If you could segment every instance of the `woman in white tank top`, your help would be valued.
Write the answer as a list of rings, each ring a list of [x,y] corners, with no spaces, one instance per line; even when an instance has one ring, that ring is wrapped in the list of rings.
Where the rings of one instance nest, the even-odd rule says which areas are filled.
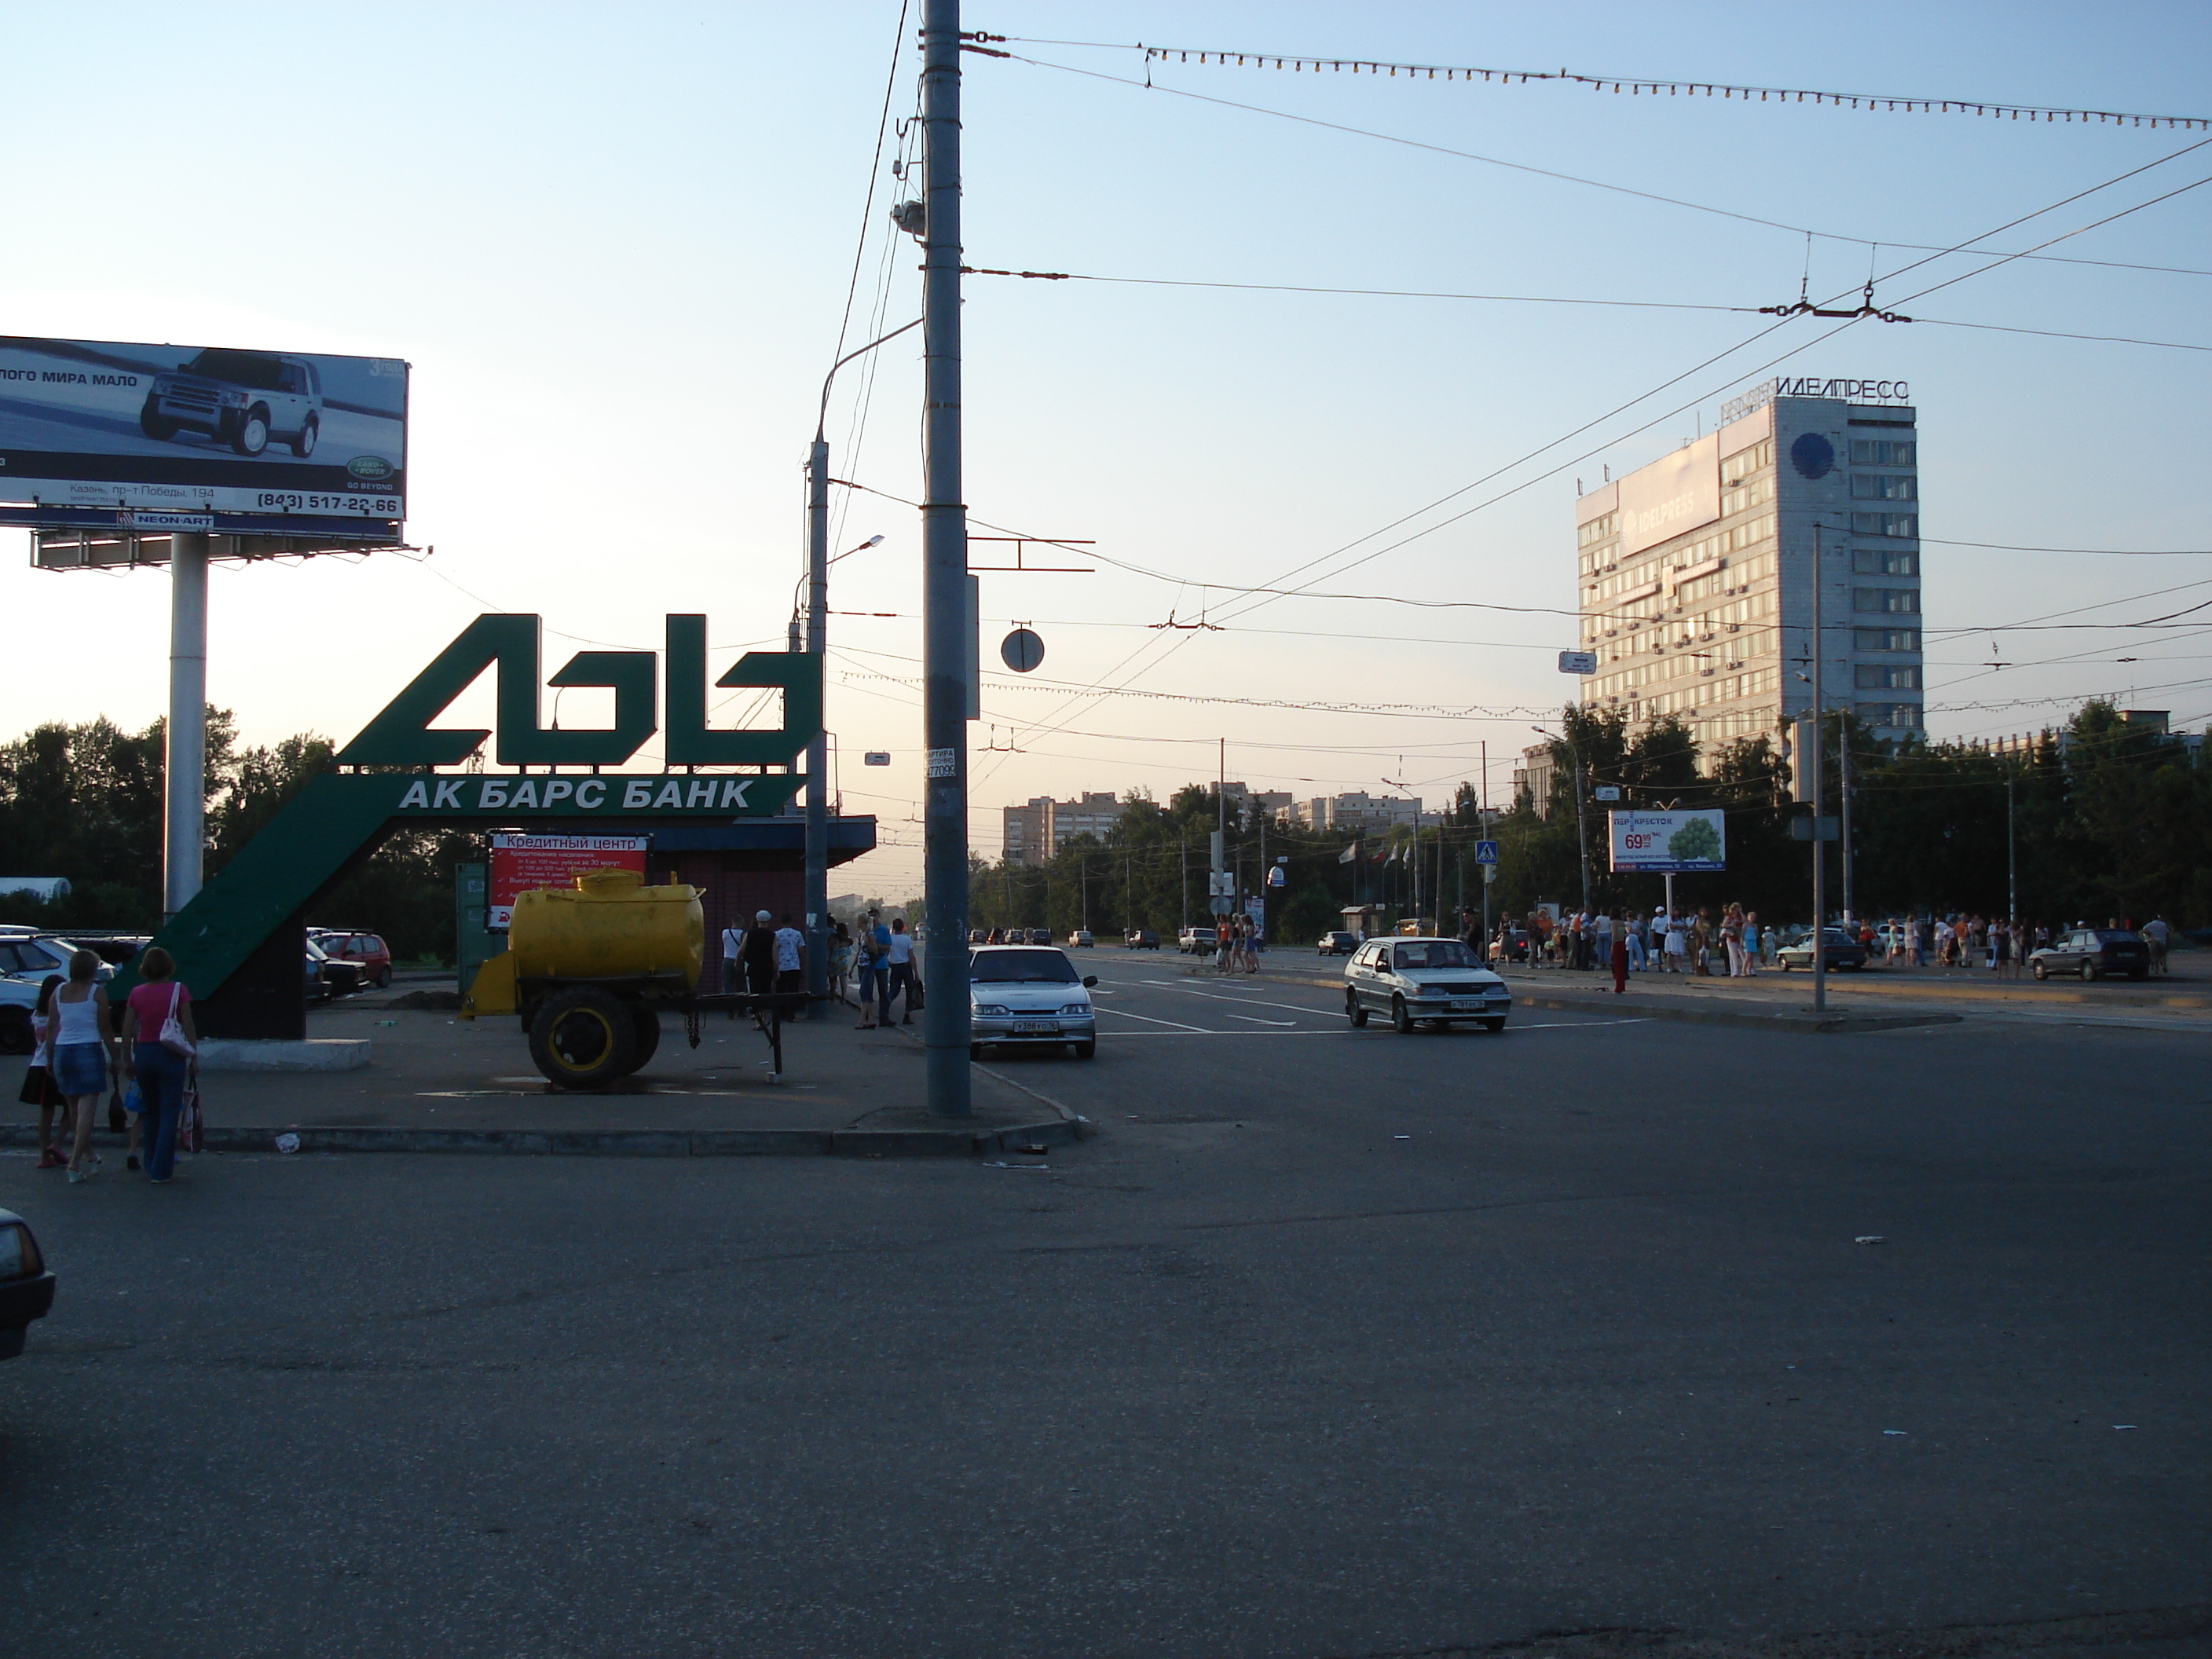
[[[67,1169],[72,1184],[84,1181],[99,1161],[91,1152],[90,1141],[96,1106],[118,1067],[119,1057],[106,1000],[96,978],[100,959],[91,951],[80,950],[70,959],[70,982],[54,993],[49,1013],[50,1073],[68,1103],[64,1122],[74,1122],[73,1149]]]

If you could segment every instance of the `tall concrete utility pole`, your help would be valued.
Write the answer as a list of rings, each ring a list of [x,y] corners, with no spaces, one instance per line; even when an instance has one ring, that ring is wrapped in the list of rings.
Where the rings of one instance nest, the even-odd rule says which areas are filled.
[[[207,604],[210,536],[180,532],[171,537],[172,629],[169,708],[165,730],[163,909],[165,921],[176,915],[200,891],[204,866],[205,790]]]
[[[958,0],[924,0],[921,99],[926,167],[924,200],[925,490],[923,507],[925,637],[925,880],[927,933],[924,981],[935,991],[925,1002],[926,1098],[932,1115],[955,1118],[971,1115],[967,978],[968,885],[968,553],[962,462],[960,161],[960,14]]]
[[[1813,526],[1814,552],[1811,611],[1811,695],[1813,708],[1811,751],[1809,757],[1814,841],[1812,963],[1814,979],[1814,1005],[1816,1012],[1826,1011],[1825,925],[1826,860],[1822,829],[1824,775],[1822,731],[1825,710],[1822,666],[1825,647],[1821,618],[1821,595],[1824,580],[1820,524]]]

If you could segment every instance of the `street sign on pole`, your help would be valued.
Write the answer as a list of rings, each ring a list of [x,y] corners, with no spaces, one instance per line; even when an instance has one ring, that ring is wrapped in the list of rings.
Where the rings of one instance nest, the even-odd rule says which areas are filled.
[[[1474,842],[1474,859],[1478,865],[1494,866],[1498,863],[1498,842],[1493,840],[1482,840]]]
[[[1599,667],[1596,653],[1585,651],[1563,651],[1559,653],[1558,666],[1561,673],[1585,676],[1595,674]]]

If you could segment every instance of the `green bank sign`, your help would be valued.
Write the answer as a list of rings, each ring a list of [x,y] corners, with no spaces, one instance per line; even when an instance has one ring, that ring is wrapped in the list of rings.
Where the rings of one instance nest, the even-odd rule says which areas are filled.
[[[409,778],[376,778],[392,797],[392,817],[426,816],[441,818],[479,817],[511,817],[520,813],[568,816],[744,816],[777,812],[805,780],[800,776],[679,776],[663,775],[571,777],[456,777],[432,774]]]
[[[706,617],[694,614],[666,617],[665,652],[579,652],[550,678],[541,675],[540,619],[533,614],[495,614],[479,617],[335,757],[341,769],[313,776],[155,937],[177,959],[181,977],[204,997],[220,988],[341,873],[369,854],[392,830],[462,824],[501,825],[601,820],[722,822],[778,814],[808,780],[793,771],[733,773],[727,768],[791,767],[822,727],[822,659],[808,653],[746,652],[711,683],[717,689],[757,688],[781,702],[781,721],[770,726],[710,728]],[[613,724],[602,729],[546,726],[540,716],[544,687],[590,686],[613,690]],[[432,725],[487,670],[496,672],[496,732]],[[658,734],[667,770],[630,775],[615,771]],[[489,743],[498,765],[546,770],[500,774],[434,770],[482,760]],[[131,981],[127,972],[114,981],[118,994]]]

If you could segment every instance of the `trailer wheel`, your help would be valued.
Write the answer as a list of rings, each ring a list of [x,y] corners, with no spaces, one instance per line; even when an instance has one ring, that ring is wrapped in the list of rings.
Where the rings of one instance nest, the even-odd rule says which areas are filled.
[[[634,1071],[639,1036],[634,1009],[605,991],[584,987],[560,992],[544,1000],[530,1025],[530,1046],[533,1064],[559,1089],[592,1089]]]
[[[642,1070],[652,1060],[657,1049],[661,1033],[659,1013],[649,1006],[640,1006],[634,1008],[635,1049],[629,1069],[633,1072]]]

